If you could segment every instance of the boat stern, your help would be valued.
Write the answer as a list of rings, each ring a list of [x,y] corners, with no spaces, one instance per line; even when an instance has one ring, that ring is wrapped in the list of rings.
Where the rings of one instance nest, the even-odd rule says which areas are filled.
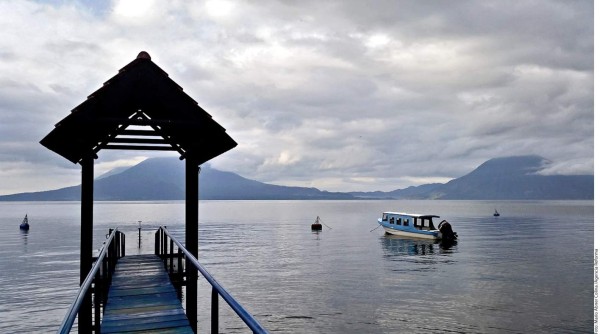
[[[444,220],[438,225],[438,229],[440,233],[440,238],[444,240],[456,240],[458,237],[457,233],[453,231],[451,224],[449,223],[445,220]]]

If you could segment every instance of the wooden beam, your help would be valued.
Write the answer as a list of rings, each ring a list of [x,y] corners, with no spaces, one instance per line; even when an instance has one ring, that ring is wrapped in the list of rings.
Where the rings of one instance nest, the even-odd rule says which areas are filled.
[[[162,135],[162,137],[172,145],[181,156],[185,155],[185,152],[181,147],[180,143],[177,142],[170,137],[170,136]],[[161,134],[163,130],[160,126],[156,125],[150,125],[157,133]],[[147,119],[147,116],[143,115],[143,117]]]
[[[127,126],[123,125],[119,125],[115,131],[108,134],[105,139],[102,140],[99,145],[97,145],[94,149],[94,153],[97,154],[101,149],[103,147],[112,139],[116,137],[119,133],[119,132],[124,130]]]
[[[118,137],[111,140],[110,140],[108,144],[115,143],[125,143],[146,144],[161,144],[168,145],[170,144],[164,140],[166,139],[160,138],[122,138]]]
[[[178,151],[180,150],[176,148],[171,146],[158,146],[136,145],[113,145],[107,144],[109,145],[103,146],[102,145],[101,149],[125,150],[144,150],[165,151]]]
[[[149,130],[143,130],[139,129],[141,130],[124,130],[119,133],[120,135],[139,136],[151,136],[155,137],[157,136],[161,136],[160,133],[155,132],[157,131]]]
[[[132,118],[127,119],[111,118],[100,118],[95,121],[101,124],[116,124],[128,126],[132,125],[141,126],[148,126],[177,125],[189,125],[191,121],[176,120],[164,119]]]

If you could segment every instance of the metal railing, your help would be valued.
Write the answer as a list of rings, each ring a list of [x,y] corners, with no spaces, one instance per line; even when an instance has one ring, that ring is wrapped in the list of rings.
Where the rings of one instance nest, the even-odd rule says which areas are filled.
[[[176,239],[170,234],[166,227],[160,227],[155,234],[155,254],[162,258],[170,275],[175,281],[179,280],[181,285],[186,285],[183,281],[184,273],[184,263],[188,262],[200,272],[212,287],[211,300],[211,333],[215,334],[218,333],[219,321],[218,308],[220,295],[223,299],[248,327],[255,333],[269,333],[266,329],[216,281],[191,253]],[[185,268],[186,270],[192,268]]]
[[[89,326],[95,334],[100,332],[100,324],[102,311],[107,299],[108,289],[110,285],[117,260],[125,255],[125,235],[117,229],[111,229],[107,238],[96,260],[81,286],[75,300],[70,307],[61,324],[57,332],[61,334],[70,332],[76,318],[80,311],[93,313],[93,325]],[[82,309],[86,299],[93,300],[93,305],[92,310],[86,310]]]

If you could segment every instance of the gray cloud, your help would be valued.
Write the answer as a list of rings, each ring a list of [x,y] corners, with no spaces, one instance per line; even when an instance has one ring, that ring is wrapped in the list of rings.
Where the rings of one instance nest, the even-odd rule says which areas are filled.
[[[98,3],[77,0],[46,2],[1,2],[0,33],[0,188],[0,193],[37,190],[78,183],[78,167],[45,150],[38,142],[60,120],[143,49],[239,142],[239,147],[212,161],[213,166],[267,182],[317,187],[328,190],[388,190],[429,182],[438,182],[462,175],[490,158],[518,154],[539,154],[552,161],[545,173],[593,173],[593,3],[588,1],[455,1],[448,3],[413,1],[251,1],[234,3],[226,0],[172,2],[148,1],[132,6],[129,0]],[[97,174],[116,166],[136,163],[149,152],[101,152]]]

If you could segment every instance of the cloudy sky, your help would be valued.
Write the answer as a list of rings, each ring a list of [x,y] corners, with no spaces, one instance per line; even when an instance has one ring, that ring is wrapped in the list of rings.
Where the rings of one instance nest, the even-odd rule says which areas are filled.
[[[211,161],[213,167],[265,182],[284,185],[312,186],[329,191],[389,190],[433,182],[444,182],[465,174],[490,158],[534,153],[552,161],[546,174],[593,174],[593,1],[532,1],[459,1],[268,0],[150,1],[118,0],[99,3],[91,0],[16,1],[0,0],[0,194],[53,189],[80,183],[80,167],[41,146],[39,142],[65,115],[144,50],[239,143],[238,147]],[[116,167],[132,165],[158,153],[126,151],[101,151],[96,164],[96,176]]]

